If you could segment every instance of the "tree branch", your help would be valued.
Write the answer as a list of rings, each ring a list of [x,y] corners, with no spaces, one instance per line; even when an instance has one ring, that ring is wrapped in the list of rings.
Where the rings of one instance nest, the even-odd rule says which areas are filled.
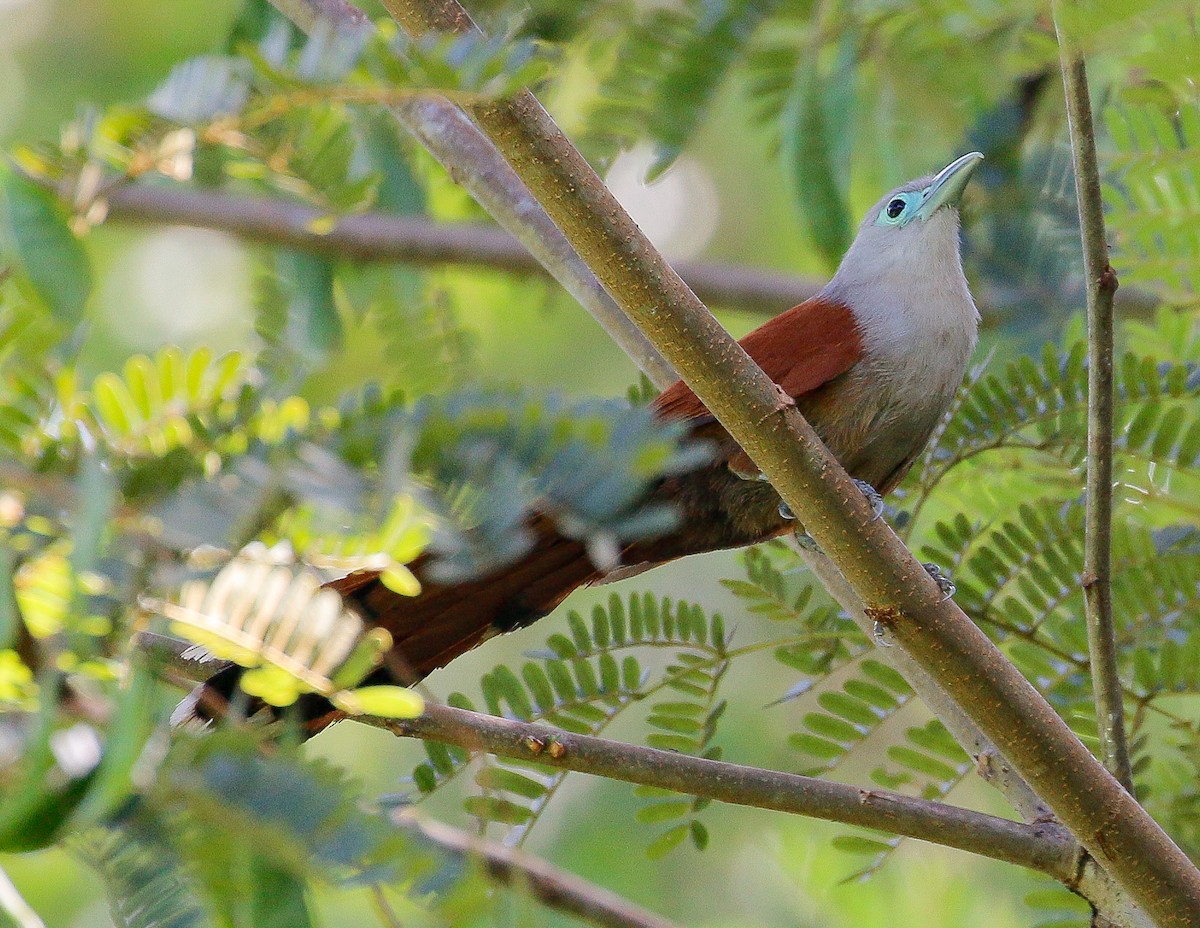
[[[910,797],[884,790],[866,789],[816,778],[764,770],[566,732],[542,725],[518,722],[428,702],[423,716],[408,720],[364,718],[357,719],[406,737],[428,739],[507,757],[702,796],[734,804],[774,810],[888,831],[964,850],[1043,872],[1070,885],[1078,867],[1078,846],[1062,826],[1047,822],[1027,825],[941,803]],[[142,631],[135,637],[135,646],[186,679],[203,679],[228,662],[200,662],[183,657],[192,646],[173,637]]]
[[[416,816],[409,808],[395,813],[396,824],[418,833],[454,856],[480,861],[491,877],[516,889],[524,889],[547,906],[607,928],[678,928],[674,923],[636,905],[604,888],[554,866],[548,862],[524,851],[475,836],[439,822]]]
[[[903,648],[889,648],[885,658],[895,666],[929,710],[934,713],[964,750],[974,759],[979,776],[998,790],[1026,822],[1045,821],[1052,817],[1049,808],[1021,777],[979,728],[912,657]],[[829,593],[870,639],[874,637],[873,621],[867,617],[865,605],[828,557],[818,551],[799,548],[798,553]]]
[[[503,756],[727,802],[882,830],[968,851],[1043,872],[1063,882],[1071,882],[1076,866],[1075,844],[1065,829],[1053,824],[1027,825],[950,805],[798,775],[765,770],[560,731],[540,725],[518,722],[430,703],[421,718],[406,720],[362,719],[399,735],[433,740]]]
[[[903,648],[895,647],[887,651],[887,658],[904,677],[922,701],[946,727],[951,735],[975,761],[977,774],[1002,794],[1027,823],[1051,821],[1050,809],[971,719]],[[1081,863],[1076,880],[1066,885],[1089,902],[1113,924],[1133,928],[1148,928],[1151,924],[1145,913],[1133,903],[1107,872],[1076,845],[1076,854]],[[799,554],[833,597],[869,637],[874,630],[861,600],[827,557],[819,552],[800,547]]]
[[[1111,523],[1112,517],[1114,376],[1113,301],[1119,280],[1109,262],[1101,189],[1085,61],[1070,46],[1062,31],[1056,2],[1054,9],[1065,95],[1083,247],[1088,327],[1088,423],[1084,566],[1083,585],[1091,667],[1101,753],[1107,769],[1132,793],[1133,785],[1118,661],[1111,591]]]
[[[318,210],[276,198],[232,194],[210,189],[144,184],[120,186],[105,194],[109,219],[123,222],[185,225],[222,231],[253,241],[334,257],[361,261],[384,260],[424,264],[453,263],[524,274],[551,276],[527,248],[504,230],[478,223],[441,224],[424,218],[374,212],[340,217],[328,232],[314,232],[316,222],[329,218]],[[773,271],[707,262],[683,262],[678,271],[698,295],[708,301],[770,316],[815,294],[821,285],[815,280]]]

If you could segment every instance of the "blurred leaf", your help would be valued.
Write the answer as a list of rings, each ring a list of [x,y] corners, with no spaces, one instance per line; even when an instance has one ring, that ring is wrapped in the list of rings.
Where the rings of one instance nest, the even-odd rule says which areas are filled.
[[[65,323],[75,323],[81,319],[92,285],[92,271],[85,249],[68,227],[65,213],[53,195],[7,166],[0,164],[0,246],[3,258],[11,267],[23,292]]]
[[[192,126],[204,123],[219,117],[236,115],[241,112],[250,97],[249,70],[247,62],[239,58],[209,55],[194,58],[177,65],[146,101],[147,108],[154,114],[178,124]]]
[[[651,182],[671,166],[691,140],[717,92],[743,55],[758,26],[774,12],[778,0],[690,0],[672,6],[650,5],[626,32],[612,66],[598,92],[598,103],[589,117],[588,136],[584,144],[601,162],[608,162],[617,149],[632,147],[648,137],[654,144],[657,153],[645,181]]]
[[[209,921],[178,859],[168,848],[139,836],[134,830],[117,827],[105,831],[95,830],[73,843],[73,847],[98,873],[104,881],[114,925],[118,928],[203,928]]]
[[[311,918],[307,901],[305,884],[296,874],[285,868],[278,866],[262,855],[255,855],[250,862],[250,883],[254,892],[251,909],[252,925],[257,928],[305,928],[313,923]]]
[[[795,202],[811,238],[829,266],[837,266],[852,240],[852,223],[843,189],[849,173],[847,134],[852,123],[845,113],[852,111],[854,96],[854,46],[852,38],[848,35],[842,40],[835,63],[828,73],[818,64],[820,55],[812,54],[800,62],[784,115],[782,155],[794,180]]]
[[[343,329],[333,289],[334,272],[332,264],[324,258],[288,251],[278,251],[274,257],[274,273],[262,280],[256,320],[256,330],[265,343],[262,359],[264,365],[282,374],[288,372],[287,381],[298,386],[306,373],[316,367],[342,344]]]

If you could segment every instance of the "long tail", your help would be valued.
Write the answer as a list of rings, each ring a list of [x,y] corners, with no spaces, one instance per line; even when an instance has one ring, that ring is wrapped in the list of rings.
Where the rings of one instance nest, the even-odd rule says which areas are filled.
[[[491,636],[525,626],[552,612],[572,591],[604,576],[592,563],[582,542],[560,535],[551,519],[538,515],[530,525],[535,534],[534,546],[521,560],[477,579],[441,585],[423,576],[429,562],[424,557],[409,565],[423,584],[419,596],[403,597],[384,586],[376,573],[356,573],[329,584],[372,625],[384,627],[395,642],[387,665],[371,682],[415,683]],[[779,515],[779,498],[767,483],[737,478],[725,464],[726,455],[701,468],[663,481],[651,497],[676,503],[683,521],[677,530],[663,537],[631,545],[622,552],[622,576],[692,554],[747,545],[788,531],[795,526]],[[177,709],[176,719],[217,717],[236,689],[240,668],[234,667],[216,674]],[[328,703],[316,696],[302,699],[298,707],[310,735],[340,718]]]
[[[550,613],[575,589],[600,577],[581,542],[561,536],[549,521],[541,517],[533,523],[537,538],[532,549],[519,561],[480,578],[446,585],[429,582],[423,578],[424,557],[410,566],[422,581],[422,592],[416,597],[401,597],[383,585],[375,574],[354,574],[330,584],[371,624],[385,628],[393,637],[394,674],[405,676],[404,683],[417,682],[493,635],[523,627]]]

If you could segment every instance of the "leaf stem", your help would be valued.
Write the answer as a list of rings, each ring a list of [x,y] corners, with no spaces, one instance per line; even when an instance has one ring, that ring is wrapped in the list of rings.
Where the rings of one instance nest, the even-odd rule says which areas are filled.
[[[1109,262],[1093,121],[1085,62],[1063,34],[1057,2],[1054,7],[1082,237],[1087,303],[1088,341],[1088,424],[1083,592],[1101,753],[1106,768],[1132,793],[1133,781],[1125,723],[1113,611],[1111,583],[1114,405],[1114,369],[1113,301],[1119,280]]]

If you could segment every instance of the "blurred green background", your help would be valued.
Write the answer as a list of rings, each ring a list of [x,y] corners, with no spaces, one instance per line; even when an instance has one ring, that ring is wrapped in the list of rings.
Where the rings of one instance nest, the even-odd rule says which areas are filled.
[[[991,926],[1028,925],[1032,916],[1020,900],[1038,884],[1013,868],[909,841],[883,871],[865,883],[843,884],[855,862],[830,848],[829,839],[845,829],[758,811],[719,807],[708,816],[714,844],[703,854],[686,845],[662,861],[646,861],[644,829],[634,821],[628,786],[574,775],[532,837],[530,849],[685,924],[696,926]],[[220,47],[240,4],[231,0],[0,0],[0,131],[7,143],[53,138],[82,105],[140,100],[182,58]],[[609,175],[613,187],[668,257],[705,257],[820,276],[829,269],[807,239],[767,129],[750,118],[739,77],[720,93],[693,144],[675,168],[651,188],[640,182],[652,155],[639,149],[617,161]],[[98,272],[88,353],[97,369],[167,343],[225,348],[253,345],[253,261],[240,243],[220,233],[175,228],[135,229],[112,226],[93,230],[89,243]],[[458,321],[470,332],[474,368],[484,380],[547,385],[575,394],[620,394],[636,377],[633,367],[585,314],[549,285],[476,271],[441,269],[429,272],[452,297]],[[950,68],[913,77],[923,95],[944,101],[935,124],[906,125],[905,85],[892,83],[903,156],[869,146],[857,160],[848,199],[858,215],[890,184],[939,166],[989,130],[1001,137],[1012,73],[975,66],[967,79]],[[764,694],[782,694],[792,682],[784,668],[767,658],[738,663],[724,689],[732,708],[719,738],[727,759],[789,770],[797,761],[782,741],[806,709],[803,700],[766,708]],[[65,854],[51,852],[4,860],[4,866],[51,928],[107,925],[108,914],[98,882]],[[351,767],[372,792],[395,790],[418,756],[418,747],[360,727],[343,724],[311,745],[311,750]],[[729,626],[750,631],[756,621],[717,585],[716,578],[736,571],[731,555],[665,567],[654,575],[655,588],[670,596],[701,599],[725,609]],[[1004,356],[1055,330],[1071,311],[1070,301],[1055,301],[1053,314],[1031,312],[1020,300],[996,300],[985,341]],[[540,645],[549,629],[544,625],[491,643],[431,678],[434,694],[467,688],[491,665]],[[368,897],[339,892],[325,900],[324,923],[339,928],[372,919]],[[450,218],[473,214],[464,197],[431,169],[431,211]],[[562,924],[566,921],[512,896],[496,924]],[[354,375],[366,379],[389,362],[368,333],[349,333],[362,344]],[[569,132],[580,123],[569,81],[548,99]],[[1002,814],[997,797],[974,785],[956,800]],[[722,310],[720,316],[738,336],[761,321],[750,313]],[[583,591],[570,604],[582,610],[608,592]],[[969,222],[983,209],[978,192],[966,208]],[[994,230],[980,229],[976,251],[991,243]],[[629,719],[611,734],[634,736],[636,725]],[[858,763],[866,770],[878,759],[865,756]],[[918,720],[915,708],[897,724]]]

